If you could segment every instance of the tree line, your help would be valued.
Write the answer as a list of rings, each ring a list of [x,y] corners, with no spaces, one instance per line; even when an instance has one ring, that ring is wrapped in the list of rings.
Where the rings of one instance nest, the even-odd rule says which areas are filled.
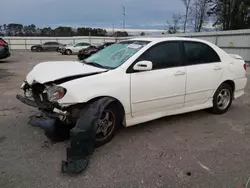
[[[80,27],[75,29],[71,27],[65,27],[61,26],[54,29],[50,27],[39,28],[34,25],[35,24],[28,25],[24,25],[16,23],[9,23],[11,24],[6,24],[0,25],[0,36],[32,36],[57,37],[61,37],[82,36],[105,36],[109,35],[105,29],[97,28],[84,27]],[[118,36],[116,37],[128,36],[128,32],[117,31],[116,32],[111,34],[111,35]]]
[[[169,34],[175,33],[181,30],[185,32],[190,29],[195,32],[200,32],[205,30],[205,25],[212,22],[212,26],[217,30],[222,31],[231,30],[246,29],[250,29],[250,0],[181,0],[185,6],[184,14],[173,14],[171,23],[167,20],[166,29]]]

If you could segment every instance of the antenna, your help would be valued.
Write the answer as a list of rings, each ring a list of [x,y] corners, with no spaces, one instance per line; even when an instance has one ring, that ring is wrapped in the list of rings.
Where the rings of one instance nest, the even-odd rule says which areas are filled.
[[[123,32],[125,29],[125,23],[126,9],[124,5],[123,4]]]

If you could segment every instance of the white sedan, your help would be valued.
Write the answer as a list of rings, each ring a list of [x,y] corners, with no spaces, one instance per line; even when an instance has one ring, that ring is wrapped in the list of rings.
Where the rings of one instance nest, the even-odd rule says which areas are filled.
[[[88,48],[91,44],[86,42],[81,42],[77,43],[73,45],[68,45],[61,48],[60,51],[62,54],[70,55],[72,54],[76,54],[82,49]]]
[[[97,122],[96,133],[96,144],[101,145],[111,140],[114,134],[115,129],[121,125],[126,127],[145,122],[166,116],[204,109],[208,109],[215,114],[222,114],[228,111],[233,100],[243,95],[247,81],[246,74],[246,65],[244,61],[240,56],[232,54],[228,54],[217,46],[207,41],[190,38],[168,37],[170,38],[144,38],[132,39],[116,43],[102,50],[83,61],[72,61],[44,62],[35,66],[27,76],[22,88],[28,93],[25,97],[18,95],[17,98],[28,105],[35,106],[42,111],[46,111],[47,116],[50,112],[52,117],[57,116],[62,121],[67,122],[76,123],[76,127],[83,122]],[[93,109],[97,109],[94,115],[91,115]]]

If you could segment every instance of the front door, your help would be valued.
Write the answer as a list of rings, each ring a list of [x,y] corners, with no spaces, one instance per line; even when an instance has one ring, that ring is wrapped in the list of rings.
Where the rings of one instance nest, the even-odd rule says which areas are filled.
[[[164,113],[169,110],[173,110],[184,106],[185,87],[186,81],[186,68],[181,66],[182,62],[182,58],[180,48],[180,43],[177,41],[173,41],[169,42],[165,42],[157,44],[149,49],[140,56],[136,61],[136,62],[144,60],[151,61],[153,64],[153,68],[151,71],[135,72],[131,73],[131,98],[132,116],[134,117],[146,115],[150,113]]]
[[[223,65],[220,60],[220,58],[216,52],[212,48],[206,44],[198,42],[184,42],[184,48],[186,57],[185,64],[186,62],[187,80],[185,102],[185,106],[190,106],[197,105],[205,103],[208,99],[213,97],[213,93],[217,88],[222,76],[223,70]]]

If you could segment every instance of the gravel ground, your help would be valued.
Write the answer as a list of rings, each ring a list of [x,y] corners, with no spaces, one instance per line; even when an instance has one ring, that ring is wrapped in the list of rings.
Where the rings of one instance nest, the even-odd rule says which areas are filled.
[[[112,142],[95,150],[87,170],[79,175],[72,176],[60,174],[61,161],[65,159],[67,142],[57,143],[52,143],[47,139],[42,130],[31,126],[27,124],[28,117],[36,112],[35,109],[27,107],[15,99],[15,95],[22,92],[19,88],[25,76],[36,63],[48,60],[74,60],[77,56],[63,56],[57,53],[46,53],[12,52],[10,59],[0,60],[0,188],[67,188],[93,188],[99,187],[118,188],[122,187],[126,188],[183,187],[232,188],[243,188],[250,176],[250,113],[250,84],[247,85],[246,92],[244,96],[234,102],[228,113],[218,116],[210,114],[205,111],[201,111],[168,117],[121,130]]]

